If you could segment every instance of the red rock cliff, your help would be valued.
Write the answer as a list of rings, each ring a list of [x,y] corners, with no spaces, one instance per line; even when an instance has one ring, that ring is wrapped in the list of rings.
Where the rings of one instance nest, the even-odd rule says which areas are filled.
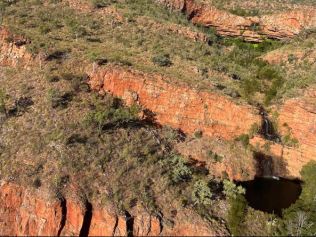
[[[283,160],[287,172],[282,175],[296,178],[300,176],[300,172],[303,166],[312,160],[316,160],[316,92],[315,88],[308,89],[304,96],[287,100],[284,104],[275,109],[278,113],[278,129],[282,137],[289,135],[293,139],[297,139],[298,143],[291,147],[290,146],[271,143],[267,152],[275,157]],[[260,146],[262,151],[267,150],[263,148],[266,142],[262,138],[256,137],[250,142],[255,146]]]
[[[2,27],[0,27],[0,65],[3,66],[16,66],[19,64],[27,65],[31,63],[32,59],[33,59],[31,54],[27,52],[25,45],[27,42],[27,40],[21,37],[11,34],[6,28]]]
[[[44,190],[39,190],[29,189],[12,183],[2,182],[0,185],[0,236],[14,236],[12,235],[24,236],[28,235],[35,236],[84,235],[85,236],[127,236],[130,230],[135,235],[139,236],[176,235],[186,236],[203,235],[209,236],[217,234],[208,224],[195,214],[183,209],[177,217],[173,226],[163,226],[163,221],[149,214],[143,210],[139,210],[133,213],[129,217],[116,214],[111,207],[104,207],[100,208],[96,205],[92,205],[88,210],[73,198],[63,199],[49,198],[48,193]],[[128,224],[129,218],[132,218],[132,224]],[[189,215],[191,221],[187,220]],[[222,231],[223,235],[227,234]]]
[[[251,127],[254,123],[260,123],[260,118],[255,110],[246,105],[238,105],[224,96],[215,93],[198,91],[185,86],[180,86],[166,82],[162,77],[154,75],[147,75],[130,71],[114,68],[96,70],[91,76],[90,84],[92,89],[102,92],[109,92],[114,95],[122,98],[127,104],[138,103],[153,112],[158,123],[180,129],[187,133],[193,133],[198,130],[202,131],[205,135],[212,137],[220,137],[226,139],[231,139],[240,135],[248,132]]]
[[[215,27],[218,34],[225,36],[240,36],[249,41],[262,41],[263,38],[284,39],[293,37],[305,29],[310,29],[316,27],[316,8],[307,8],[297,9],[292,11],[263,16],[261,17],[244,17],[235,15],[224,10],[220,10],[213,6],[199,3],[194,0],[158,0],[156,1],[169,7],[183,12],[188,15],[192,22],[196,24],[202,24],[202,25]]]

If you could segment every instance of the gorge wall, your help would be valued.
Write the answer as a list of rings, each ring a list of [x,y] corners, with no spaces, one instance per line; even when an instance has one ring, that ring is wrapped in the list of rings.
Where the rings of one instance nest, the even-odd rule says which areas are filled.
[[[113,67],[103,69],[98,69],[95,73],[91,74],[90,83],[91,88],[102,93],[108,92],[123,99],[129,105],[135,103],[140,105],[154,113],[154,117],[159,124],[168,125],[174,128],[179,128],[186,133],[191,134],[197,131],[202,131],[206,136],[231,140],[243,134],[248,134],[252,125],[262,123],[259,113],[256,109],[243,105],[238,105],[224,96],[211,92],[201,92],[184,86],[172,84],[163,79],[162,77],[153,75],[147,75]],[[275,173],[277,176],[295,178],[300,177],[300,171],[303,166],[316,157],[316,123],[315,90],[309,90],[303,98],[299,98],[287,100],[284,104],[274,109],[279,113],[278,124],[280,135],[285,136],[289,135],[298,141],[297,146],[293,147],[265,140],[258,136],[251,140],[251,144],[260,149],[260,151],[265,152],[264,144],[269,143],[271,153],[284,167]]]
[[[288,175],[295,178],[300,176],[300,172],[303,166],[312,160],[316,160],[316,92],[315,88],[311,88],[306,91],[304,96],[287,100],[283,104],[273,109],[279,114],[278,119],[278,130],[282,136],[290,136],[291,139],[297,139],[298,143],[291,146],[274,143],[270,143],[267,150],[264,146],[267,142],[259,137],[255,137],[251,142],[255,147],[259,146],[262,151],[284,161],[287,168]]]
[[[102,208],[92,204],[84,205],[75,198],[52,198],[46,190],[38,190],[30,189],[11,183],[1,182],[0,187],[0,236],[12,236],[16,235],[21,236],[38,236],[64,236],[66,235],[87,236],[155,236],[159,235],[166,236],[175,235],[202,236],[219,235],[204,221],[199,217],[185,210],[177,217],[173,226],[165,225],[163,219],[151,215],[143,210],[134,213],[123,215],[118,215],[114,212],[112,207]],[[187,214],[192,219],[196,218],[194,223],[187,221]],[[228,233],[221,232],[224,235]]]
[[[202,92],[188,87],[184,85],[179,85],[167,81],[168,79],[158,75],[150,75],[115,67],[108,67],[103,69],[99,68],[94,73],[90,73],[90,84],[91,88],[101,93],[108,92],[123,99],[128,104],[137,103],[153,113],[157,122],[164,125],[168,125],[174,128],[179,129],[187,133],[192,134],[197,131],[202,131],[203,134],[209,137],[231,140],[243,134],[247,134],[254,123],[261,124],[261,118],[258,113],[258,110],[249,106],[237,104],[228,98],[217,93],[213,92]],[[275,109],[279,114],[278,126],[282,135],[286,135],[290,131],[292,136],[298,140],[298,147],[293,147],[285,146],[275,143],[270,144],[272,153],[275,157],[279,157],[283,158],[287,167],[287,176],[294,177],[299,177],[300,168],[310,161],[315,159],[316,150],[315,147],[316,142],[315,131],[315,89],[311,89],[306,92],[305,97],[287,100],[282,105]],[[26,48],[27,40],[17,36],[10,34],[6,28],[0,27],[0,41],[1,49],[0,64],[3,66],[11,66],[16,67],[17,65],[28,66],[37,59],[27,52]],[[260,149],[264,151],[263,145],[268,142],[261,138],[257,137],[250,142],[254,145],[259,144]]]
[[[249,106],[243,105],[238,105],[226,97],[213,92],[201,92],[183,85],[178,85],[167,82],[163,77],[156,75],[148,75],[128,70],[124,70],[113,67],[97,70],[91,76],[89,83],[92,89],[101,93],[108,92],[123,99],[129,105],[137,103],[154,113],[154,117],[157,122],[164,125],[168,125],[174,128],[178,128],[187,133],[192,133],[199,131],[208,136],[213,137],[218,137],[226,139],[232,139],[240,135],[248,132],[254,123],[260,123],[260,117],[257,111]]]
[[[264,38],[279,39],[286,39],[291,38],[298,34],[305,29],[310,29],[316,26],[316,8],[308,8],[296,9],[291,11],[257,17],[247,17],[235,15],[224,10],[221,10],[211,5],[200,3],[194,0],[157,0],[157,2],[175,10],[177,10],[185,13],[194,24],[201,24],[201,25],[214,27],[219,35],[226,36],[241,37],[248,41],[261,42]]]

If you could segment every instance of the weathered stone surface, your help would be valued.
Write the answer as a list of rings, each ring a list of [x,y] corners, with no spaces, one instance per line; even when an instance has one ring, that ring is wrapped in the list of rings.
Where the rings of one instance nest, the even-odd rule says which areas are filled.
[[[54,199],[50,199],[45,190],[39,190],[35,192],[30,189],[11,183],[3,182],[0,186],[0,235],[12,235],[25,236],[25,235],[38,236],[79,235],[82,228],[87,228],[89,236],[128,236],[128,231],[133,230],[133,235],[141,236],[176,235],[181,236],[185,235],[189,236],[202,235],[215,235],[211,227],[195,213],[184,210],[179,213],[172,226],[162,226],[165,224],[160,219],[149,214],[144,210],[135,212],[131,217],[133,221],[128,226],[126,217],[118,215],[113,211],[111,207],[99,207],[93,204],[91,220],[88,222],[84,222],[84,211],[81,204],[72,198],[66,199],[62,205],[62,200]],[[66,204],[67,214],[63,208],[64,204]]]
[[[47,200],[43,196],[42,198],[20,186],[8,183],[2,183],[0,187],[0,212],[1,216],[0,223],[0,235],[33,235],[31,236],[40,235],[44,236],[51,235],[57,235],[61,227],[62,213],[62,208],[59,200]]]
[[[66,201],[66,206],[67,210],[66,217],[65,225],[62,232],[61,231],[61,235],[68,236],[78,236],[82,227],[83,223],[85,210],[80,203],[70,199]]]
[[[300,172],[303,166],[312,160],[316,160],[316,90],[312,88],[307,90],[304,96],[287,100],[284,104],[275,109],[279,113],[278,120],[278,125],[279,131],[282,136],[290,135],[293,139],[297,139],[298,144],[292,147],[279,145],[281,144],[272,143],[268,146],[264,145],[268,142],[263,139],[256,136],[251,142],[255,147],[259,147],[260,150],[276,157],[282,158],[286,169],[285,174],[279,176],[286,176],[294,178],[300,177]]]
[[[213,137],[220,137],[226,139],[231,139],[247,132],[255,122],[260,123],[260,117],[255,110],[245,105],[238,105],[228,98],[215,93],[203,92],[198,91],[185,86],[180,86],[166,82],[162,76],[150,75],[124,70],[117,68],[110,68],[97,70],[91,74],[90,84],[91,88],[100,92],[109,92],[114,95],[120,97],[129,105],[133,103],[137,103],[153,112],[158,123],[180,129],[187,133],[193,133],[198,130],[202,131],[205,135]]]
[[[111,236],[118,235],[125,236],[127,232],[126,231],[126,222],[123,216],[118,217],[113,211],[112,212],[110,207],[108,208],[98,208],[93,211],[92,216],[91,223],[89,231],[89,235],[92,236]]]
[[[159,218],[150,214],[144,210],[142,208],[141,210],[137,210],[137,212],[133,213],[134,218],[133,233],[134,236],[157,236],[161,234],[162,230],[162,224]]]
[[[0,27],[0,65],[3,66],[11,66],[16,67],[14,66],[21,65],[26,66],[30,64],[31,63],[33,58],[31,54],[27,52],[25,45],[27,42],[27,40],[17,36],[12,35],[5,27]]]

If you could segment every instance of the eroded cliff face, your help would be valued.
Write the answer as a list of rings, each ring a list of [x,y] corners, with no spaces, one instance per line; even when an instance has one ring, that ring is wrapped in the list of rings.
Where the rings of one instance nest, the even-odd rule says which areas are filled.
[[[248,132],[254,123],[260,123],[260,117],[254,108],[244,105],[238,105],[229,99],[216,93],[206,92],[201,92],[182,85],[178,85],[167,82],[163,77],[154,75],[148,75],[118,68],[112,67],[105,69],[100,69],[91,74],[90,83],[91,88],[101,93],[108,92],[123,99],[129,105],[136,103],[140,105],[154,113],[154,119],[159,123],[163,125],[168,125],[174,128],[178,128],[187,133],[192,134],[197,131],[201,131],[206,135],[212,137],[218,137],[226,139],[232,139],[240,135]]]
[[[12,183],[2,182],[0,186],[0,235],[14,235],[23,236],[27,235],[36,236],[61,236],[65,235],[88,236],[155,236],[160,235],[164,236],[175,235],[185,236],[204,235],[208,236],[221,234],[219,232],[215,232],[208,224],[195,214],[185,209],[178,213],[173,225],[165,225],[164,220],[148,213],[142,209],[138,209],[129,214],[121,215],[117,215],[111,206],[103,207],[92,204],[88,209],[73,197],[57,199],[51,198],[47,191],[43,190],[38,190],[30,189]],[[225,230],[221,230],[223,235],[227,234]]]
[[[232,14],[226,11],[217,9],[214,6],[198,3],[194,0],[157,0],[157,2],[165,5],[173,9],[181,11],[185,13],[193,23],[202,25],[215,27],[216,31],[223,36],[239,36],[249,41],[254,41],[261,42],[264,38],[283,39],[291,38],[298,34],[305,29],[310,29],[316,26],[316,8],[308,8],[296,9],[292,11],[258,17],[245,17]]]
[[[31,54],[27,52],[26,48],[25,44],[26,45],[28,41],[22,37],[13,35],[4,27],[0,27],[0,65],[3,66],[11,66],[15,67],[19,64],[23,64],[25,66],[29,65],[32,62],[33,58]]]
[[[63,215],[61,202],[57,200],[50,200],[42,195],[40,199],[37,194],[36,194],[24,189],[23,187],[17,185],[6,183],[2,183],[0,189],[0,212],[1,216],[0,223],[0,235],[40,235],[44,236],[51,235],[59,235],[62,225],[62,217]]]
[[[263,152],[276,158],[283,162],[284,168],[277,172],[276,175],[295,178],[300,177],[300,172],[303,166],[312,160],[316,160],[316,92],[315,88],[308,89],[304,96],[287,100],[283,105],[281,105],[274,109],[279,114],[278,119],[278,130],[282,137],[288,136],[291,139],[297,139],[297,144],[295,143],[291,146],[287,145],[283,145],[271,142],[268,142],[259,137],[255,137],[251,142],[254,146],[259,148]],[[278,172],[284,173],[283,175],[279,173]]]

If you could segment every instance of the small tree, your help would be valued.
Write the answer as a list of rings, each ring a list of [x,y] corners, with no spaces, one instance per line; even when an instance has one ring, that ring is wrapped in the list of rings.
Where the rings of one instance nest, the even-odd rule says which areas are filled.
[[[172,63],[170,59],[170,55],[169,54],[166,54],[162,55],[158,55],[153,57],[152,60],[153,63],[161,67],[168,67],[172,65]]]
[[[225,196],[229,199],[233,199],[237,198],[238,195],[242,195],[245,194],[245,189],[243,187],[239,186],[238,186],[229,180],[224,180],[223,185],[224,183],[224,192]]]
[[[190,179],[192,175],[192,171],[190,169],[185,163],[182,157],[178,155],[176,155],[172,158],[171,163],[171,164],[173,167],[171,174],[171,179],[173,183],[178,183],[186,181]]]
[[[2,113],[6,114],[6,110],[5,99],[5,93],[1,88],[0,90],[0,113]]]
[[[288,221],[287,228],[288,234],[291,236],[301,236],[307,233],[310,233],[310,230],[314,223],[311,222],[307,213],[303,211],[298,211],[296,214],[294,219]]]
[[[210,189],[208,186],[207,182],[206,182],[202,180],[198,180],[194,185],[192,195],[192,201],[193,201],[195,205],[202,205],[206,206],[211,204],[211,202],[212,194]]]

